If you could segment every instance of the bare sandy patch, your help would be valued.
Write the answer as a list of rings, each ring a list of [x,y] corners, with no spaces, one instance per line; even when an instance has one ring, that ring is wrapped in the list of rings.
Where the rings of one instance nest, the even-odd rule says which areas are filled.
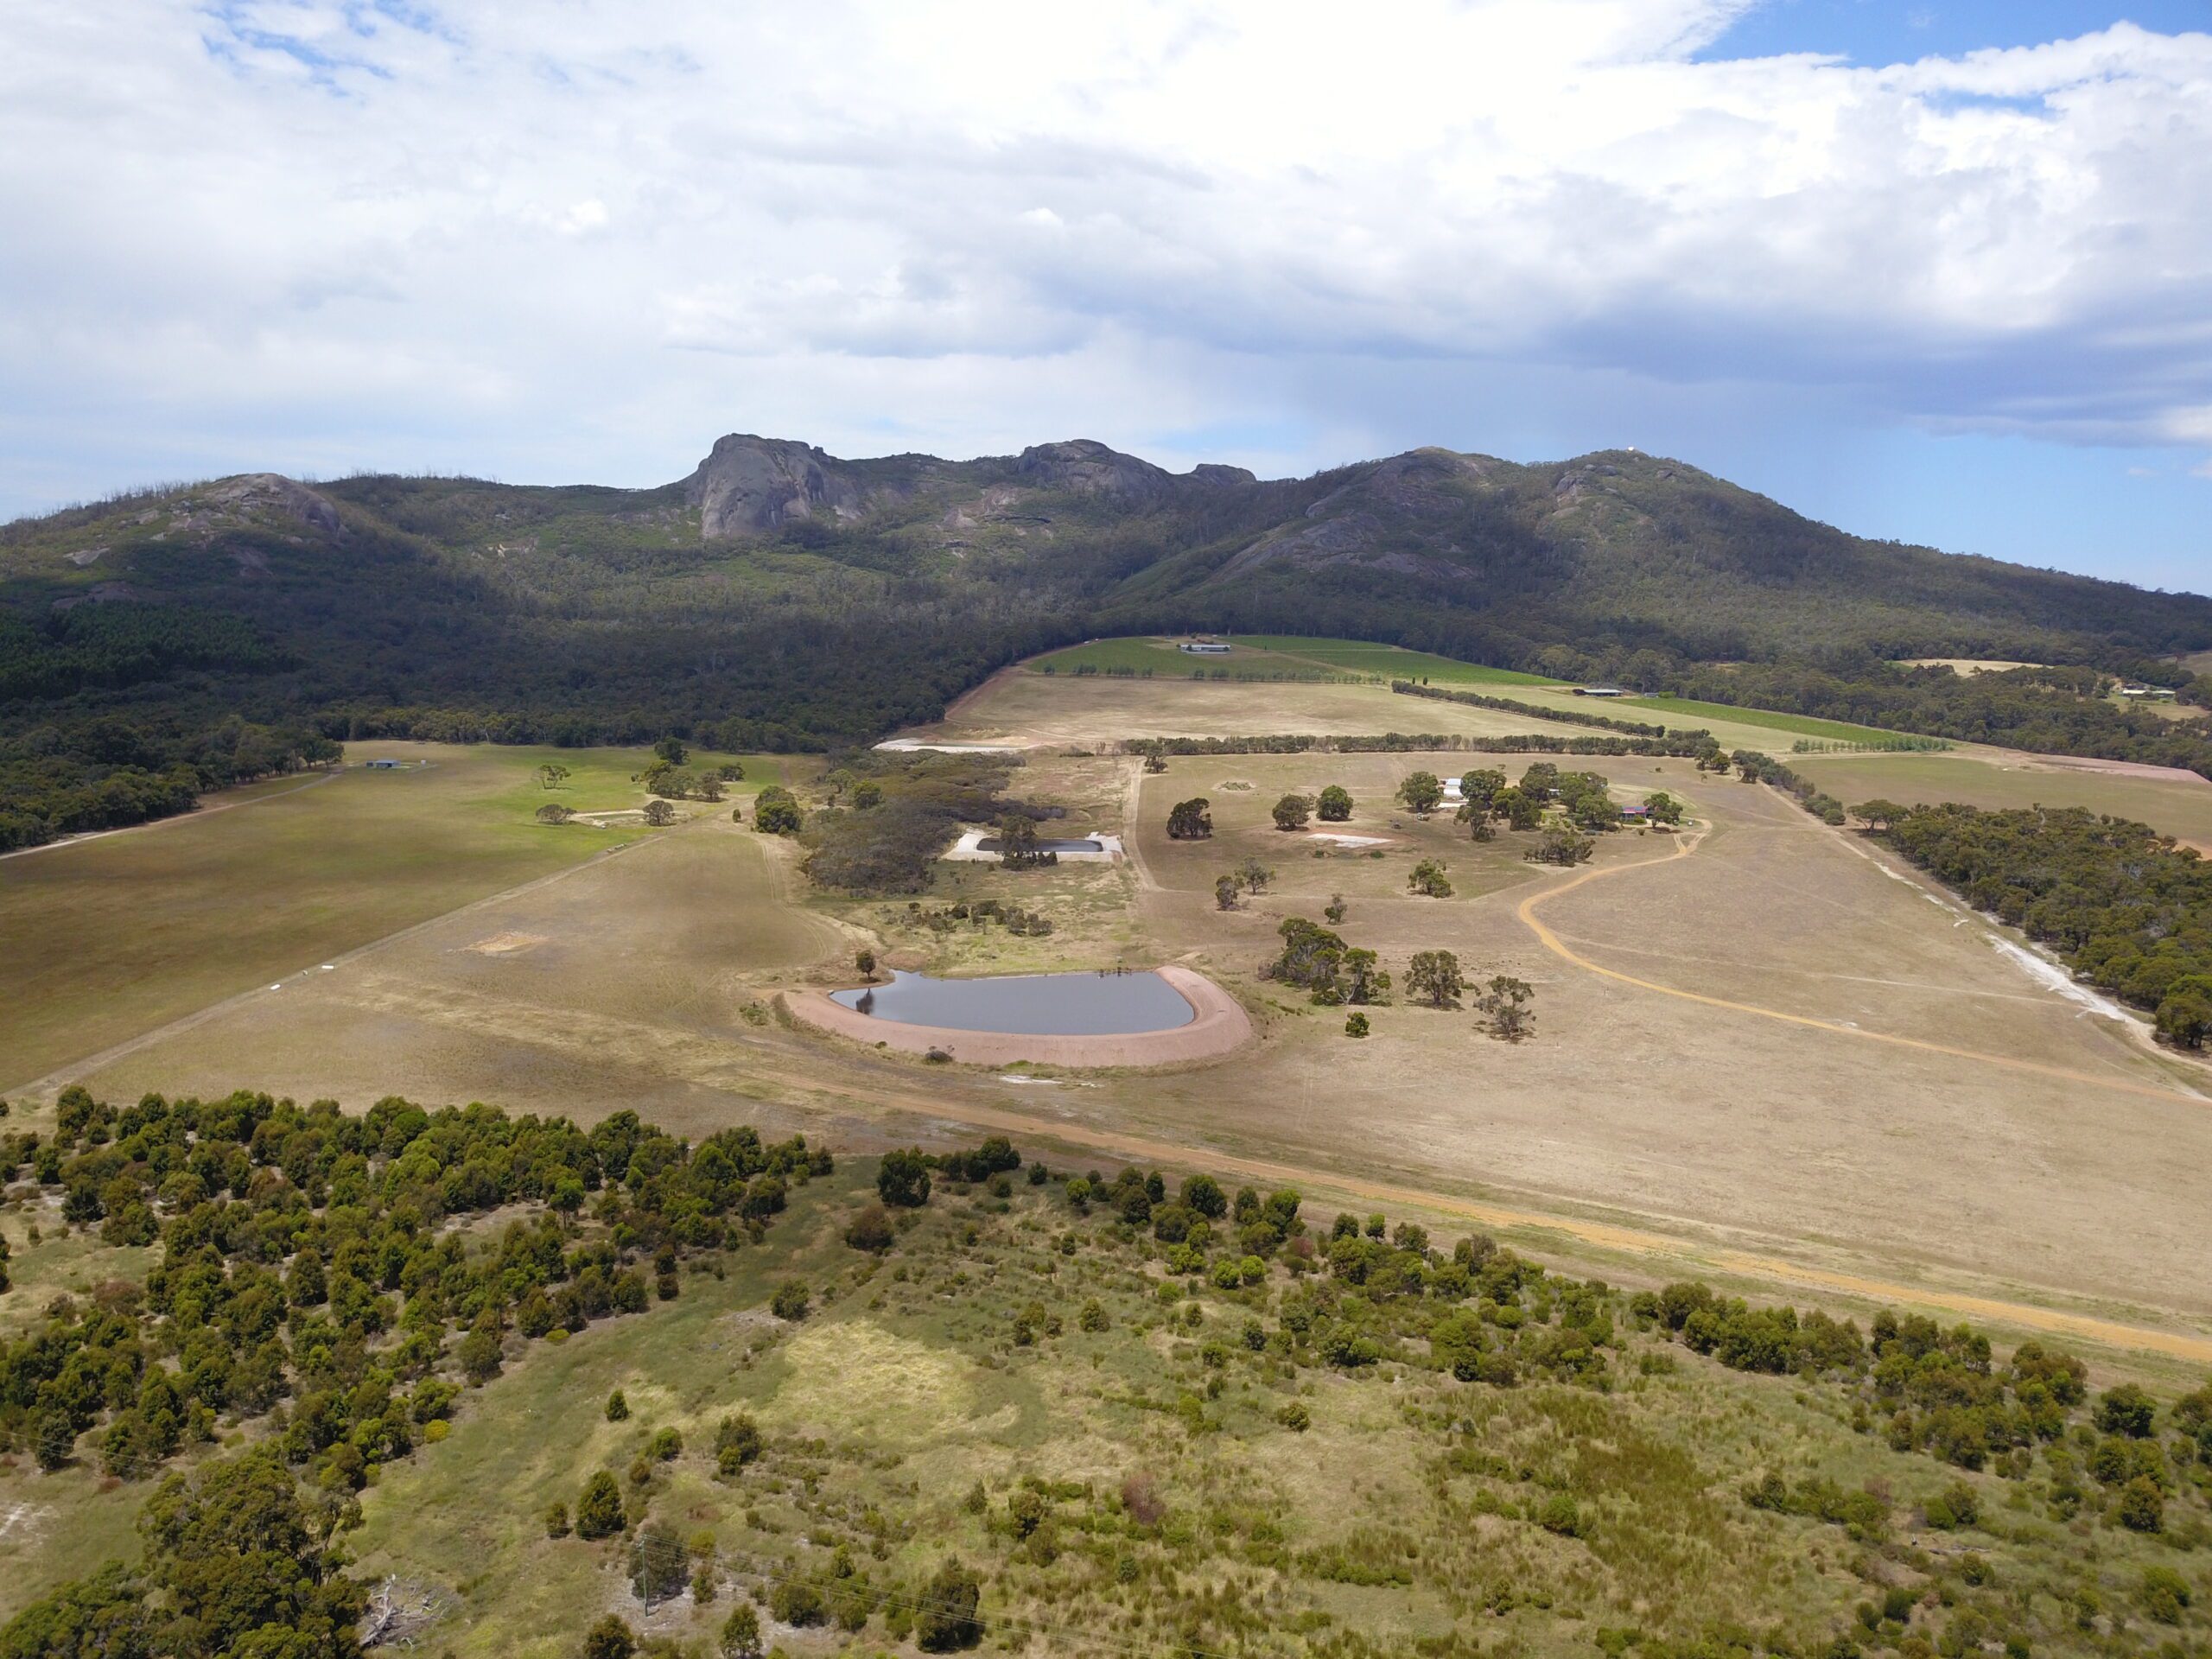
[[[1899,659],[1899,665],[1910,667],[1947,667],[1961,676],[2006,671],[2024,668],[2047,666],[2044,664],[2002,659],[1934,658]]]
[[[548,943],[545,936],[514,931],[504,931],[488,936],[464,948],[476,954],[492,957],[499,957],[527,950]]]

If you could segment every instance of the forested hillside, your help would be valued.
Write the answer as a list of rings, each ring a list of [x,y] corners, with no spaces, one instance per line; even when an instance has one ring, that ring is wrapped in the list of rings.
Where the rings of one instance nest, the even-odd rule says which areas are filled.
[[[656,489],[511,486],[469,479],[362,476],[310,487],[267,474],[151,491],[0,528],[0,840],[12,844],[149,815],[180,789],[234,782],[241,768],[209,760],[244,721],[251,766],[282,771],[352,735],[625,742],[677,731],[733,749],[824,749],[928,718],[994,668],[1039,650],[1101,633],[1193,627],[1336,634],[1412,645],[1486,663],[1733,699],[1700,663],[1772,664],[1866,683],[1863,664],[1903,657],[1983,656],[2115,668],[2212,645],[2212,601],[1848,537],[1683,464],[1624,452],[1533,467],[1429,449],[1298,480],[1263,481],[1229,467],[1173,474],[1093,443],[1044,444],[1010,459],[842,461],[794,443],[726,437],[689,478]]]

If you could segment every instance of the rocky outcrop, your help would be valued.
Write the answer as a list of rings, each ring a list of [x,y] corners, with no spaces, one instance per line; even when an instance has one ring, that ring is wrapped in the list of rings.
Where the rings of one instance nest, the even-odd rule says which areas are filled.
[[[319,493],[283,475],[266,473],[240,475],[223,480],[200,493],[205,505],[246,518],[270,512],[292,519],[313,530],[334,537],[341,533],[341,521],[335,505]]]
[[[1094,440],[1075,440],[1037,445],[1023,451],[1014,464],[1016,475],[1025,486],[1043,489],[1065,489],[1079,494],[1106,497],[1138,504],[1160,499],[1173,488],[1173,475],[1149,462],[1116,451]]]
[[[700,510],[702,537],[711,539],[759,531],[795,521],[819,518],[843,520],[859,518],[868,505],[868,492],[846,465],[812,446],[747,435],[729,435],[720,439],[685,483],[685,499]]]

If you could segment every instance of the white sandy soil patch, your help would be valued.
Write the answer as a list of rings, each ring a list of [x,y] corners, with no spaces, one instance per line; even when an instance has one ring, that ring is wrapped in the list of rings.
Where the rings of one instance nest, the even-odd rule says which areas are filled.
[[[875,745],[877,751],[895,753],[1018,753],[1023,752],[1020,745],[963,742],[936,742],[895,737]]]

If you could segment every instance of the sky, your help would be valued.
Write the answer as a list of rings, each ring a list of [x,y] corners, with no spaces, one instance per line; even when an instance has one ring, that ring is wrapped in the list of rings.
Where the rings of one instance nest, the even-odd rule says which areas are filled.
[[[156,481],[249,470],[461,472],[516,482],[659,483],[684,475],[724,431],[804,439],[836,454],[1002,454],[1058,437],[1091,436],[1178,468],[1211,459],[1284,476],[1427,444],[1535,462],[1624,445],[1680,457],[1851,531],[2171,588],[2212,590],[2212,0],[1097,0],[1079,9],[975,0],[11,0],[0,35],[0,518]]]

